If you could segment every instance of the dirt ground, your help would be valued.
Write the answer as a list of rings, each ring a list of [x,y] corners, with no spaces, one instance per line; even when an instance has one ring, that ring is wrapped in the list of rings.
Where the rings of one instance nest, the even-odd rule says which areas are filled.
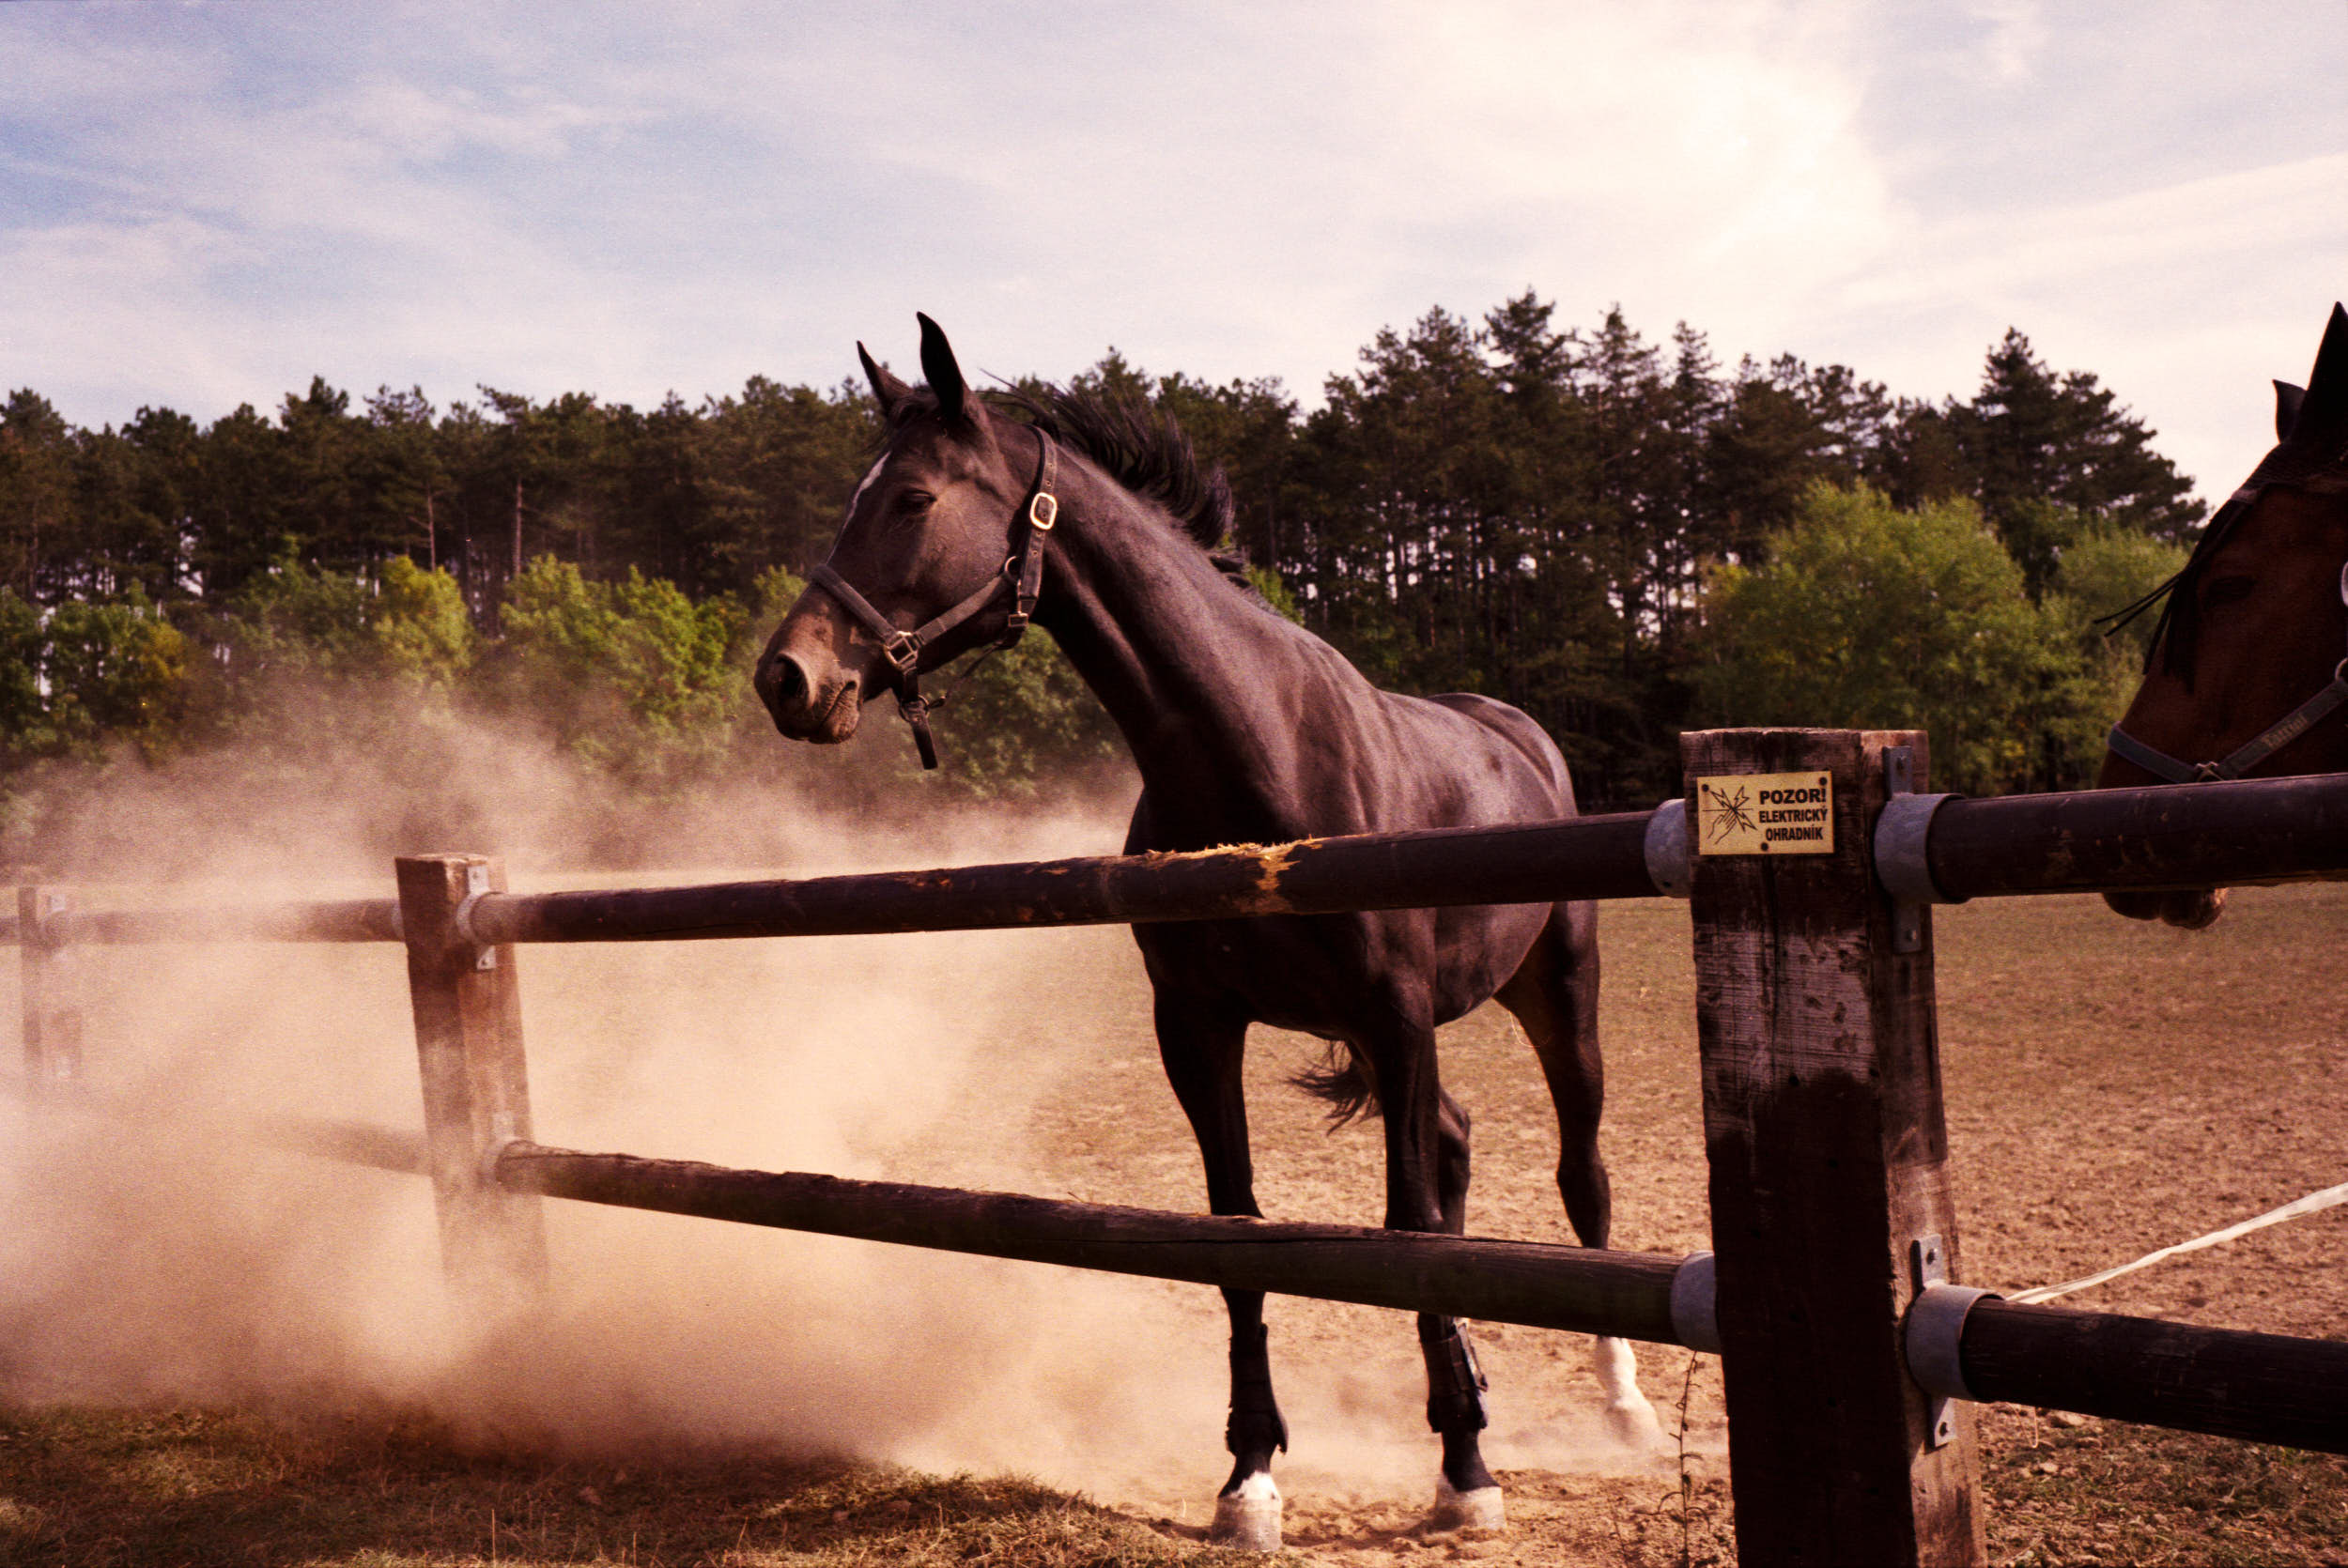
[[[2348,1179],[2347,886],[2238,890],[2218,926],[2195,934],[2118,920],[2095,899],[2004,899],[1935,912],[1941,1024],[1964,1280],[2012,1289],[2075,1279]],[[2335,1560],[2348,1553],[2348,1468],[2331,1461],[1993,1407],[1981,1433],[1993,1557],[2010,1560]],[[1724,1560],[1731,1557],[1718,1360],[1641,1345],[1642,1384],[1687,1451],[1685,1507],[1678,1452],[1650,1459],[1613,1447],[1595,1420],[1598,1388],[1581,1338],[1492,1325],[1477,1330],[1495,1412],[1487,1452],[1508,1487],[1512,1530],[1499,1541],[1435,1543],[1445,1554],[1505,1562]],[[1601,920],[1609,1099],[1605,1146],[1614,1183],[1617,1246],[1676,1253],[1707,1244],[1686,906],[1650,900],[1608,906]],[[1095,1026],[1083,1045],[1098,1061],[1036,1111],[1051,1191],[1100,1200],[1181,1207],[1197,1203],[1196,1155],[1153,1068],[1142,996],[1120,967],[1069,963],[1060,981]],[[2067,1299],[2072,1305],[2279,1333],[2348,1337],[2348,1206],[2255,1234]],[[1506,1015],[1490,1007],[1444,1032],[1443,1075],[1475,1117],[1474,1234],[1570,1241],[1552,1184],[1556,1135],[1529,1052]],[[1374,1128],[1327,1133],[1282,1078],[1319,1046],[1259,1030],[1249,1063],[1260,1201],[1274,1217],[1375,1222],[1382,1178]],[[1383,1561],[1410,1547],[1421,1499],[1393,1483],[1407,1451],[1379,1454],[1380,1491],[1316,1457],[1327,1437],[1291,1411],[1293,1452],[1283,1472],[1292,1545],[1323,1561]],[[1271,1308],[1276,1369],[1305,1363],[1383,1394],[1417,1387],[1408,1324],[1370,1310],[1285,1299]],[[1215,1314],[1191,1295],[1211,1333]]]
[[[131,1524],[69,1553],[65,1521],[93,1498],[64,1461],[88,1422],[17,1392],[0,1401],[0,1561],[1141,1561],[1196,1554],[1221,1470],[1221,1306],[1199,1288],[947,1260],[870,1279],[835,1319],[807,1323],[780,1382],[803,1434],[842,1430],[846,1450],[937,1472],[1027,1473],[1058,1493],[908,1479],[794,1479],[748,1458],[721,1483],[678,1479],[664,1516],[643,1463],[560,1453],[456,1459],[362,1406],[282,1444],[241,1428],[239,1460],[208,1447],[210,1417],[151,1416],[86,1437],[143,1474],[266,1473],[259,1492],[215,1488],[221,1546],[179,1556]],[[926,939],[909,962],[888,944],[530,953],[524,987],[542,1136],[550,1142],[1179,1208],[1202,1207],[1197,1154],[1157,1066],[1138,961],[1120,930]],[[2122,922],[2092,899],[2006,900],[1937,912],[1941,1021],[1964,1280],[2010,1289],[2073,1278],[2345,1180],[2348,885],[2239,891],[2220,925],[2197,935]],[[1270,1310],[1275,1369],[1293,1439],[1280,1468],[1291,1553],[1316,1562],[1696,1563],[1733,1561],[1718,1361],[1670,1347],[1639,1346],[1642,1381],[1676,1441],[1661,1455],[1623,1449],[1604,1432],[1584,1338],[1479,1327],[1494,1419],[1486,1452],[1508,1490],[1511,1530],[1494,1539],[1428,1535],[1418,1528],[1435,1464],[1410,1324],[1395,1314],[1284,1299]],[[2001,1562],[2319,1562],[2348,1558],[2348,1465],[2327,1458],[1994,1407],[1980,1415],[1991,1556]],[[1686,907],[1659,900],[1608,906],[1601,922],[1617,1245],[1675,1253],[1706,1245],[1705,1192]],[[2348,1207],[2340,1207],[2081,1294],[2076,1305],[2285,1333],[2348,1338]],[[1552,1184],[1556,1135],[1530,1053],[1506,1016],[1489,1008],[1444,1032],[1443,1075],[1475,1117],[1474,1234],[1570,1240]],[[1272,1217],[1373,1223],[1382,1205],[1376,1130],[1330,1131],[1285,1080],[1319,1044],[1259,1030],[1249,1061],[1259,1200]],[[278,1018],[239,992],[228,1030],[205,1037],[209,1083],[235,1038],[336,1022],[336,1047],[270,1087],[324,1111],[373,1074],[386,1104],[413,1103],[397,967],[372,960]],[[706,1347],[657,1345],[685,1383],[738,1377],[775,1414],[758,1342],[794,1281],[749,1278],[735,1291],[644,1271],[643,1298],[718,1325]],[[386,1496],[411,1470],[433,1474],[425,1522],[382,1526],[381,1545],[342,1556],[262,1503],[301,1486]],[[180,1360],[147,1394],[168,1409],[219,1403],[218,1344],[146,1329],[102,1347],[145,1370],[162,1347]],[[792,1276],[899,1252],[700,1227],[734,1268],[787,1245]],[[823,1038],[824,1083],[790,1064],[781,1099],[727,1075],[798,1023]],[[116,987],[114,1035],[162,1034],[187,1004],[163,981]],[[618,992],[652,994],[692,1054],[636,1062]],[[620,1326],[597,1355],[623,1361],[657,1348],[628,1296],[592,1304]],[[401,1188],[394,1231],[427,1268],[429,1215]],[[903,998],[849,1024],[812,1016],[852,990]],[[589,1220],[563,1220],[557,1267],[588,1259]],[[246,1304],[192,1276],[164,1283],[225,1311]],[[952,1059],[909,1070],[942,1030],[968,1037]],[[593,1222],[678,1237],[682,1222],[628,1215]],[[590,1358],[556,1366],[556,1380],[593,1386],[609,1369]],[[489,1522],[482,1539],[452,1489],[461,1469]],[[722,1401],[680,1407],[728,1443]],[[160,1517],[132,1489],[118,1499],[124,1521]],[[522,1508],[544,1531],[533,1550],[513,1534]],[[983,1398],[933,1388],[985,1373]],[[0,1343],[0,1372],[39,1358]],[[1004,1534],[1012,1514],[1050,1527]],[[394,1468],[385,1453],[440,1453]]]

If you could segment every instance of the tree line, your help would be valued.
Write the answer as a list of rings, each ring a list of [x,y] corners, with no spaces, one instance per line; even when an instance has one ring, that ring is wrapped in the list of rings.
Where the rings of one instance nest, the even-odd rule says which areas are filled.
[[[1702,722],[1927,725],[1944,782],[1981,792],[2084,782],[2137,650],[2107,648],[2091,623],[2172,571],[2203,510],[2143,426],[2091,372],[2051,370],[2018,331],[1990,347],[1971,398],[1898,398],[1849,368],[1782,357],[1722,367],[1691,327],[1651,341],[1615,311],[1573,329],[1530,291],[1474,318],[1436,308],[1406,329],[1382,331],[1310,411],[1273,377],[1220,383],[1140,370],[1113,350],[1078,380],[1166,407],[1232,480],[1238,544],[1274,597],[1389,687],[1487,692],[1534,714],[1566,746],[1587,806],[1640,806],[1676,790],[1676,731]],[[0,770],[135,753],[152,760],[281,723],[286,692],[328,684],[527,716],[582,761],[659,783],[724,763],[759,738],[747,662],[833,533],[877,432],[860,388],[787,387],[755,377],[737,393],[641,409],[578,392],[541,401],[494,389],[441,408],[416,388],[353,399],[318,379],[266,415],[247,405],[205,425],[178,410],[145,408],[121,427],[77,428],[30,389],[0,407]],[[984,722],[940,720],[965,787],[1016,792],[1113,755],[1108,725],[1047,646],[1033,640],[984,669],[963,699]]]

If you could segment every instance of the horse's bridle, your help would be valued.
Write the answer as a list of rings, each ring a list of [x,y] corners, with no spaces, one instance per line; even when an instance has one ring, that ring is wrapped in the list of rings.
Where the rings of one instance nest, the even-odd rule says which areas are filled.
[[[2348,702],[2348,657],[2342,657],[2330,683],[2260,734],[2221,759],[2195,763],[2185,762],[2129,735],[2115,722],[2108,735],[2108,746],[2110,752],[2175,784],[2239,778]],[[2343,561],[2340,581],[2341,601],[2348,606],[2348,561]]]
[[[911,631],[897,627],[826,561],[810,568],[809,581],[830,594],[863,627],[878,639],[890,667],[900,714],[911,728],[924,770],[938,766],[927,715],[944,703],[944,697],[924,698],[919,691],[920,659],[925,648],[981,612],[1008,591],[1013,599],[1003,634],[985,651],[990,654],[1017,643],[1029,623],[1040,592],[1044,544],[1057,520],[1058,448],[1048,432],[1034,426],[1040,446],[1036,475],[1018,515],[1026,528],[1018,551],[1007,559],[1001,571],[965,599]]]

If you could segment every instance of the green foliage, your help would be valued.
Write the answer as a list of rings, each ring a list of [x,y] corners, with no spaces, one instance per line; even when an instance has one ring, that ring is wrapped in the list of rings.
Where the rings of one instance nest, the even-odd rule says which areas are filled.
[[[2128,666],[2139,670],[2149,650],[2155,615],[2147,613],[2106,636],[2102,628],[2092,625],[2096,619],[2116,616],[2181,572],[2190,552],[2186,546],[2110,523],[2085,527],[2063,551],[2052,584],[2053,591],[2071,603],[2080,626]]]
[[[444,571],[426,571],[403,555],[387,561],[378,595],[367,610],[368,626],[377,660],[383,671],[444,690],[453,688],[474,660],[478,642],[457,582]]]
[[[1763,573],[1819,486],[1870,486],[1911,512],[1970,498],[2018,570],[2017,592],[2066,674],[2027,671],[1997,642],[2037,728],[1980,765],[1985,776],[2075,780],[2090,741],[2129,687],[2119,645],[2091,645],[2083,622],[2152,561],[2138,546],[2186,538],[2201,512],[2146,429],[2089,372],[2050,370],[2017,331],[1991,346],[1970,400],[1897,401],[1848,367],[1781,356],[1723,370],[1685,323],[1651,341],[1616,309],[1574,329],[1529,289],[1477,316],[1439,309],[1376,336],[1309,416],[1277,379],[1151,375],[1112,350],[1076,384],[1158,404],[1233,486],[1234,537],[1264,595],[1391,687],[1486,692],[1524,709],[1561,741],[1586,805],[1639,805],[1677,789],[1676,732],[1720,682],[1705,585],[1728,568]],[[723,739],[772,747],[746,689],[751,656],[825,550],[876,436],[876,413],[858,387],[787,386],[754,376],[735,393],[640,408],[573,392],[544,401],[497,389],[440,408],[413,388],[358,398],[317,378],[266,411],[244,406],[209,423],[151,407],[119,429],[79,429],[29,388],[0,401],[0,715],[18,760],[94,746],[119,723],[150,745],[174,722],[196,732],[253,731],[305,684],[365,681],[443,706],[478,702],[540,715],[576,754],[647,777],[716,760]],[[1115,749],[1107,721],[1041,643],[990,664],[939,730],[967,787],[1026,792]],[[115,657],[51,653],[51,621],[92,647],[129,631],[71,607],[137,604],[195,638],[207,654],[128,709],[101,694],[52,713],[47,665],[116,669]]]
[[[746,645],[747,657],[753,663],[765,641],[806,592],[806,578],[784,565],[774,565],[760,573],[753,583],[751,599],[754,607],[748,628],[751,635]]]
[[[474,660],[478,641],[456,580],[444,571],[427,571],[404,556],[391,558],[378,584],[306,564],[288,551],[229,595],[213,635],[228,649],[230,678],[246,688],[298,677],[324,679],[395,677],[445,691],[454,687]]]
[[[1274,569],[1252,563],[1244,568],[1248,582],[1272,608],[1289,621],[1302,624],[1304,618],[1302,610],[1293,593]]]
[[[1013,647],[989,656],[953,691],[950,704],[934,723],[941,742],[941,763],[978,793],[1020,798],[1036,795],[1046,785],[1096,772],[1120,755],[1120,745],[1114,723],[1046,633],[1032,630]],[[946,689],[944,681],[925,676],[925,689]]]
[[[624,580],[606,584],[585,578],[575,564],[540,555],[515,579],[500,615],[503,637],[500,652],[505,700],[551,730],[561,746],[592,762],[645,781],[657,781],[711,758],[724,746],[737,711],[751,700],[744,670],[734,653],[745,623],[740,607],[728,597],[694,604],[671,582],[647,578],[632,568]]]
[[[45,640],[39,614],[10,588],[0,586],[0,761],[20,762],[41,753],[48,746],[47,704],[41,678],[41,663]]]
[[[2189,551],[2185,546],[2111,523],[2088,525],[2063,551],[2044,603],[2049,621],[2058,625],[2079,665],[2084,696],[2062,738],[2061,763],[2049,782],[2056,787],[2077,788],[2091,785],[2100,765],[2108,727],[2122,715],[2142,680],[2155,613],[2147,611],[2116,629],[2100,623],[2139,601],[2182,570]]]
[[[2127,414],[2094,375],[2076,370],[2057,377],[2036,355],[2025,334],[2012,329],[1985,358],[1983,386],[1970,406],[1952,406],[1948,414],[1972,488],[1992,522],[2036,579],[2034,550],[2016,537],[2029,511],[2050,504],[2172,540],[2185,537],[2203,517],[2203,507],[2190,499],[2190,484],[2149,446],[2152,432]]]
[[[70,602],[52,612],[46,627],[42,671],[48,689],[46,724],[53,751],[89,754],[100,750],[110,737],[128,738],[150,757],[167,748],[176,727],[189,671],[189,641],[135,586],[120,602]]]
[[[2081,698],[2079,664],[2060,625],[2025,595],[2020,570],[1970,501],[1956,500],[1903,512],[1877,492],[1820,487],[1805,496],[1791,529],[1770,538],[1767,566],[1720,568],[1707,594],[1707,629],[1697,676],[1700,712],[1722,724],[1927,729],[1932,733],[1934,776],[1941,788],[1990,794],[2027,785],[2044,764],[2050,726],[2077,712]]]
[[[373,652],[366,623],[368,587],[360,579],[307,565],[288,544],[267,568],[250,576],[226,599],[221,634],[230,647],[233,671],[242,681],[299,675],[339,676],[363,672]]]

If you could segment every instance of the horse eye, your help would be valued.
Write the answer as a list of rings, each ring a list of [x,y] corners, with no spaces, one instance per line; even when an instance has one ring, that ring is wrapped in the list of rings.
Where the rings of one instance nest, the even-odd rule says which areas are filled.
[[[2217,578],[2210,584],[2203,596],[2203,608],[2214,608],[2248,598],[2256,585],[2251,577],[2235,576]]]
[[[935,498],[931,493],[920,490],[906,490],[901,494],[898,503],[900,511],[910,515],[918,515],[927,512],[934,505]]]

